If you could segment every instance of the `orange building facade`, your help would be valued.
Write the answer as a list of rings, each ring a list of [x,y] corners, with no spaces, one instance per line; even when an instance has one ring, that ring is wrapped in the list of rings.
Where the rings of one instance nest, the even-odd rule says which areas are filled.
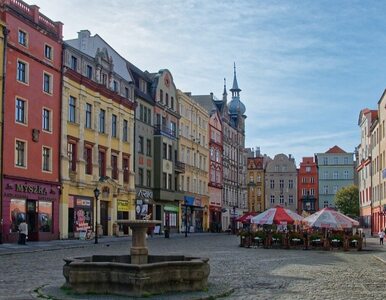
[[[59,177],[60,114],[61,84],[62,28],[62,23],[52,21],[39,12],[39,7],[27,4],[18,0],[0,0],[1,10],[1,20],[6,24],[8,31],[5,54],[6,58],[6,71],[4,95],[4,124],[2,158],[3,162],[2,203],[3,235],[4,241],[13,242],[18,238],[17,227],[23,219],[27,222],[29,231],[28,240],[44,240],[57,239],[59,235],[58,219],[60,186]]]
[[[302,161],[298,170],[298,203],[297,207],[298,209],[298,213],[301,214],[304,212],[308,214],[311,214],[319,210],[319,206],[318,203],[319,199],[318,192],[318,169],[313,157],[303,157]]]

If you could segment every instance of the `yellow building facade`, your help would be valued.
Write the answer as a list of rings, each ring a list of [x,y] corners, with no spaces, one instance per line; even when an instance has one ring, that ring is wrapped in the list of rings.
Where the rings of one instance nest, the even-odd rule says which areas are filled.
[[[86,69],[83,64],[91,68],[98,67],[83,61],[81,53],[66,45],[64,55],[65,70],[63,80],[61,139],[61,192],[59,221],[60,225],[60,238],[81,237],[88,230],[96,232],[96,227],[99,235],[121,235],[129,233],[128,228],[123,225],[119,225],[119,220],[135,219],[134,205],[135,197],[135,184],[133,168],[134,112],[135,107],[133,89],[129,82],[121,78],[116,74],[114,78],[103,80],[109,75],[107,67],[100,67],[90,74],[81,74]],[[96,53],[101,57],[101,61],[106,61],[113,65],[105,48],[103,53]],[[99,192],[99,196],[94,195],[96,188]],[[78,65],[73,65],[74,61],[83,63]],[[114,82],[113,88],[108,83]]]
[[[248,189],[247,187],[248,193],[248,211],[253,212],[261,212],[265,210],[265,198],[264,200],[265,191],[264,186],[265,188],[264,166],[264,161],[263,157],[249,157],[247,160],[247,168],[248,172],[247,183]]]
[[[179,153],[180,159],[185,165],[185,173],[179,174],[179,189],[184,192],[184,201],[181,207],[181,231],[185,231],[187,227],[190,232],[208,231],[209,225],[209,194],[208,190],[209,174],[209,115],[206,109],[200,105],[190,97],[190,93],[184,93],[177,89],[177,95],[179,102],[179,109],[181,117],[179,125]]]

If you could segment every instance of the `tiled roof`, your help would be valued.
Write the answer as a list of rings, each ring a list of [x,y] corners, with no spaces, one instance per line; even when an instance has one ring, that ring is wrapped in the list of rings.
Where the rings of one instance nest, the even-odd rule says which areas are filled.
[[[346,152],[336,145],[335,146],[331,148],[327,151],[325,152],[328,153],[346,153]]]

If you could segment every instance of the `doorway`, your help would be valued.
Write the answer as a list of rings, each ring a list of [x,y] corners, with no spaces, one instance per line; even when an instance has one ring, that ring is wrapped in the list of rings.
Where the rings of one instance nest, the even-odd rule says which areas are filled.
[[[38,219],[37,206],[37,202],[33,200],[27,200],[27,205],[26,222],[28,226],[28,240],[35,241],[39,240],[38,239]]]
[[[103,231],[103,235],[108,235],[108,202],[106,201],[100,201],[100,223],[102,226]]]

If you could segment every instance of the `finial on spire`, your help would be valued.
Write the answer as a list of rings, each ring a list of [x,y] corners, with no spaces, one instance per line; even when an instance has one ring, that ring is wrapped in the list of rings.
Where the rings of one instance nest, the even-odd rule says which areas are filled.
[[[234,76],[232,89],[230,89],[232,92],[232,96],[235,96],[234,92],[239,92],[242,90],[240,89],[239,89],[237,81],[236,70],[236,66],[234,61]]]

